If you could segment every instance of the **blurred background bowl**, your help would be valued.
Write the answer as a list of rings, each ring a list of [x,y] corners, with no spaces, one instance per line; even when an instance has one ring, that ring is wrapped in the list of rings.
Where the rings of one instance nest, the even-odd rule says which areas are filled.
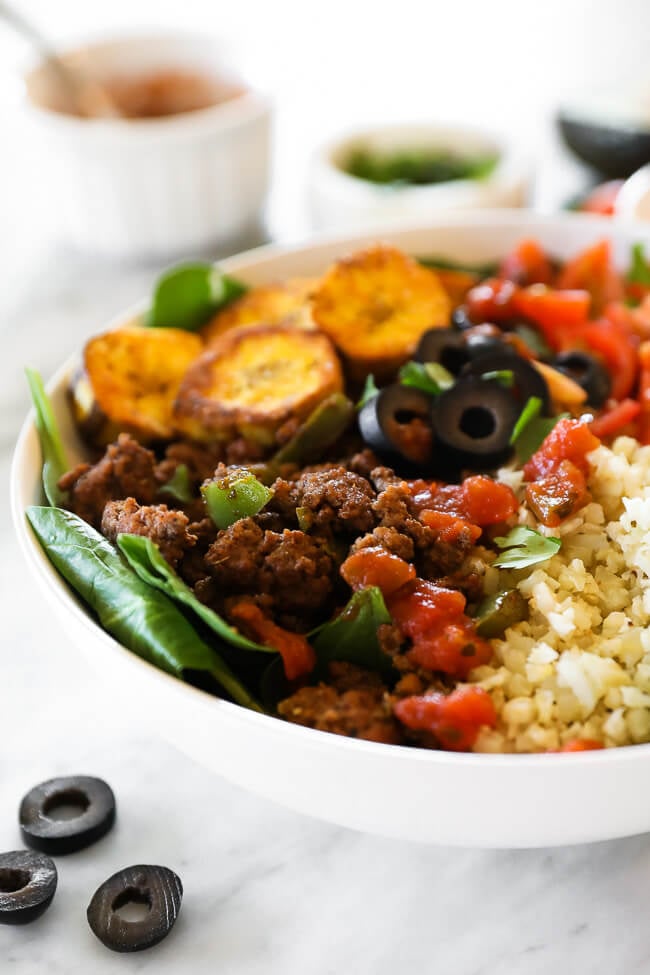
[[[317,229],[352,230],[356,228],[427,219],[447,210],[525,206],[529,185],[529,171],[525,160],[519,156],[497,135],[471,127],[421,123],[381,126],[353,131],[329,142],[317,151],[312,161],[309,182],[309,199],[312,221]],[[403,184],[377,184],[350,174],[344,170],[349,160],[360,151],[381,156],[396,153],[443,151],[459,156],[495,156],[496,164],[488,174],[480,178],[450,180],[423,185]]]
[[[84,118],[56,111],[55,80],[42,62],[25,76],[25,105],[42,162],[41,178],[47,181],[52,204],[59,212],[59,228],[66,241],[88,252],[121,259],[155,259],[200,253],[216,244],[238,239],[260,225],[268,187],[271,106],[267,98],[249,87],[231,71],[217,42],[202,36],[173,34],[158,36],[139,36],[93,44],[66,54],[65,61],[101,83],[148,77],[158,72],[190,72],[234,93],[229,98],[204,108],[156,117],[130,118]]]

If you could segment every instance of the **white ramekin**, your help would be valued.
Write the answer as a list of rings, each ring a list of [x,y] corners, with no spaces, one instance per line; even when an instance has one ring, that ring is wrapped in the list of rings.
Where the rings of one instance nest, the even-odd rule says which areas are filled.
[[[525,205],[529,186],[529,171],[526,162],[518,156],[496,135],[472,128],[430,123],[426,124],[396,124],[352,131],[324,145],[312,159],[309,183],[309,205],[313,224],[317,229],[347,230],[427,219],[448,210],[493,207],[519,207]],[[420,148],[436,148],[472,153],[497,153],[499,160],[492,174],[481,180],[458,180],[424,186],[386,187],[345,174],[341,166],[352,150],[359,148],[380,151]]]
[[[244,94],[206,109],[156,119],[85,119],[56,113],[35,103],[27,92],[43,81],[44,70],[41,64],[26,75],[24,102],[31,124],[34,148],[46,162],[40,171],[48,186],[62,237],[79,248],[107,256],[130,259],[152,259],[204,251],[212,245],[239,238],[259,225],[268,187],[271,108],[268,99],[243,84]],[[221,79],[235,80],[216,41],[203,37],[175,35],[133,37],[94,44],[66,55],[70,62],[85,68],[97,79],[181,68]]]

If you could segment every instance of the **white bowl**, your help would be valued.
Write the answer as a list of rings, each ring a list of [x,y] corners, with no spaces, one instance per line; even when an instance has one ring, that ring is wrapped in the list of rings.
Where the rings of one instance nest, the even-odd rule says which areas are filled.
[[[627,179],[617,194],[614,209],[615,217],[627,220],[633,219],[650,221],[650,163],[640,168]]]
[[[127,651],[99,627],[54,571],[27,526],[25,506],[39,502],[41,461],[37,435],[31,413],[18,438],[11,477],[12,513],[21,548],[52,609],[104,683],[114,685],[116,694],[129,697],[146,722],[194,759],[240,785],[300,812],[361,830],[430,843],[485,847],[533,847],[593,841],[634,834],[650,830],[650,744],[582,754],[505,755],[457,754],[370,743],[310,730],[224,702],[167,675]],[[432,225],[385,233],[382,238],[416,255],[437,254],[480,263],[500,256],[524,236],[535,236],[552,253],[566,258],[605,235],[614,239],[616,259],[623,263],[634,240],[650,241],[650,228],[639,225],[624,229],[608,219],[572,214],[544,217],[522,212],[453,215]],[[375,234],[361,237],[330,239],[300,247],[266,247],[223,262],[223,268],[253,284],[320,272],[332,260],[375,239]],[[66,382],[74,363],[67,363],[48,384],[72,459],[82,455],[66,402]]]
[[[242,95],[201,110],[157,118],[135,119],[82,118],[59,113],[45,107],[52,96],[51,74],[40,65],[26,76],[24,108],[30,121],[36,151],[43,157],[42,178],[47,182],[62,237],[84,251],[125,259],[157,259],[182,254],[189,255],[253,231],[260,221],[269,179],[270,105],[268,99],[241,82],[230,69],[218,44],[209,38],[174,34],[151,37],[135,37],[98,43],[66,55],[66,60],[98,81],[175,69],[192,71],[220,81],[239,83],[245,88]]]
[[[357,231],[361,228],[434,219],[448,210],[524,206],[529,184],[528,163],[497,135],[473,128],[432,124],[401,124],[358,130],[330,142],[317,151],[312,161],[309,179],[309,200],[312,222],[316,228],[343,231]],[[381,152],[433,147],[463,153],[498,154],[498,163],[490,175],[480,180],[456,180],[431,185],[394,187],[379,185],[347,174],[342,168],[351,151],[360,148]]]

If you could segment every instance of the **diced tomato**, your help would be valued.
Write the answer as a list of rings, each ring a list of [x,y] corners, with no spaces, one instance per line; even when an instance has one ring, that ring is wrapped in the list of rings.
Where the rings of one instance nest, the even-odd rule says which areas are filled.
[[[443,749],[455,751],[469,751],[475,743],[480,729],[485,726],[495,727],[497,718],[493,702],[486,691],[478,687],[460,687],[446,696],[439,693],[408,697],[394,704],[394,712],[399,721],[411,730],[428,732],[433,735]]]
[[[571,739],[564,744],[558,751],[563,753],[576,752],[580,752],[592,750],[599,750],[604,748],[604,745],[599,741],[591,739]]]
[[[243,628],[252,638],[266,646],[276,649],[282,657],[285,674],[288,680],[294,680],[311,672],[316,664],[315,652],[304,636],[286,630],[278,626],[264,614],[260,608],[250,599],[242,599],[231,608],[230,617],[236,624],[242,624]]]
[[[620,320],[613,317],[586,324],[581,331],[581,342],[591,351],[601,356],[610,374],[612,382],[611,395],[613,399],[620,401],[627,397],[634,388],[638,372],[638,338],[627,329],[620,324]],[[608,312],[613,316],[613,306],[609,306]]]
[[[499,268],[499,277],[512,281],[521,286],[525,286],[537,283],[550,285],[553,277],[553,269],[550,261],[538,242],[532,238],[521,241],[504,259]]]
[[[605,182],[598,185],[579,203],[578,210],[581,212],[591,213],[608,216],[613,215],[617,196],[623,184],[624,180],[618,179]]]
[[[591,315],[599,316],[607,303],[620,300],[623,296],[624,291],[622,278],[615,268],[613,262],[609,240],[602,240],[587,249],[565,264],[557,278],[556,288],[570,290],[580,289],[588,291],[591,296]]]
[[[584,474],[588,474],[587,454],[598,447],[600,442],[587,425],[575,419],[565,418],[558,422],[539,448],[523,468],[524,479],[530,482],[556,471],[562,461],[569,460]]]
[[[589,428],[598,439],[606,439],[618,434],[627,426],[636,420],[641,411],[641,405],[637,400],[626,399],[592,421]]]
[[[517,289],[511,300],[511,306],[514,312],[525,317],[538,326],[549,346],[555,350],[559,351],[574,347],[576,332],[587,322],[591,299],[588,291],[582,290],[561,291],[540,285],[533,285],[529,287]]]
[[[466,478],[462,485],[463,510],[471,522],[481,526],[487,526],[502,523],[515,515],[518,509],[517,499],[511,488],[504,484],[499,483],[485,476],[478,475]]]
[[[391,596],[388,601],[388,608],[394,622],[405,636],[412,640],[412,647],[407,653],[407,657],[416,665],[432,671],[439,671],[460,679],[465,679],[472,669],[489,661],[493,654],[489,644],[477,636],[473,622],[464,614],[465,598],[460,592],[444,588],[423,580],[418,580]]]
[[[473,542],[477,541],[483,530],[477,525],[467,521],[453,514],[441,511],[426,509],[420,512],[420,520],[426,525],[436,531],[441,542],[452,546],[457,545],[460,538],[469,538]]]
[[[589,497],[585,475],[571,460],[562,460],[556,469],[528,484],[526,490],[526,499],[529,506],[539,520],[548,527],[555,527],[585,504]]]
[[[650,341],[643,342],[639,349],[640,374],[639,381],[639,393],[638,397],[640,409],[640,413],[637,430],[637,436],[640,442],[646,445],[650,444]]]
[[[385,596],[392,593],[416,578],[416,572],[415,567],[398,556],[379,546],[360,549],[349,556],[343,563],[340,570],[343,578],[354,590],[377,586]]]
[[[513,282],[496,278],[489,278],[470,290],[467,294],[466,299],[467,310],[470,317],[475,323],[505,321],[514,315],[513,300],[517,289]]]
[[[466,478],[461,485],[446,485],[421,480],[409,482],[415,505],[419,511],[430,510],[452,514],[481,527],[502,523],[507,520],[516,513],[518,506],[516,497],[509,487],[483,475],[477,475]]]

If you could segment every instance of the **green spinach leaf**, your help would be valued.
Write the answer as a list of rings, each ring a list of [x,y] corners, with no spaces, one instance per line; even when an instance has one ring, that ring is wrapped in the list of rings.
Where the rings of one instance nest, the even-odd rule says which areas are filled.
[[[173,328],[196,331],[203,325],[220,309],[246,292],[247,288],[243,283],[223,273],[211,263],[187,263],[173,267],[160,277],[155,287],[147,322],[150,327]]]
[[[268,653],[276,653],[275,649],[254,642],[243,636],[214,611],[199,601],[192,591],[171,567],[161,554],[157,545],[150,539],[143,536],[127,534],[120,534],[117,540],[118,547],[137,576],[143,582],[190,609],[214,632],[227,643],[236,647]]]
[[[150,663],[169,673],[182,678],[190,671],[204,672],[210,675],[241,705],[260,711],[261,707],[215,650],[203,641],[180,610],[163,593],[152,588],[132,571],[112,545],[99,533],[76,515],[58,508],[33,506],[27,509],[27,517],[47,557],[71,587],[97,615],[102,626],[127,648]]]
[[[312,642],[318,658],[318,669],[321,673],[328,662],[337,660],[350,662],[369,670],[388,675],[392,673],[392,665],[389,657],[382,651],[377,635],[379,625],[391,623],[391,619],[380,590],[376,586],[357,591],[337,618],[330,621],[319,629]]]
[[[50,505],[56,506],[62,504],[65,499],[65,493],[58,488],[58,481],[69,468],[62,439],[50,400],[45,390],[42,378],[36,370],[27,367],[26,373],[35,414],[35,421],[43,457],[42,480],[45,496]]]

